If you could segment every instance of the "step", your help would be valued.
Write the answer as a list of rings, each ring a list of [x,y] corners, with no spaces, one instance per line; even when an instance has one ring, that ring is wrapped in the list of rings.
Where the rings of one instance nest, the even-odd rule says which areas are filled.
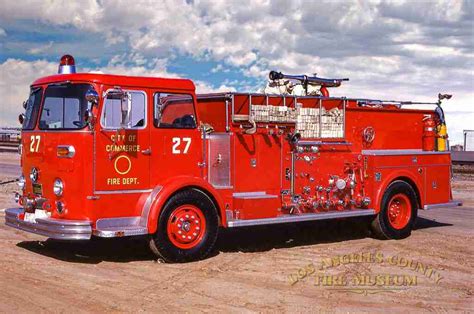
[[[298,214],[290,215],[284,215],[272,218],[251,219],[245,220],[232,220],[228,221],[228,227],[239,227],[260,225],[264,225],[297,222],[310,221],[331,219],[340,218],[345,218],[354,217],[375,215],[375,209],[364,209],[362,210],[355,210],[337,211],[321,213]]]
[[[92,232],[95,236],[107,238],[116,237],[130,236],[143,235],[148,234],[148,229],[143,223],[141,217],[137,216],[135,217],[128,217],[108,218],[104,218],[97,220],[96,224],[96,228]]]
[[[93,230],[93,235],[100,237],[107,238],[117,237],[132,236],[143,235],[148,234],[148,229],[145,227],[134,227],[127,226],[123,227],[113,227],[98,229]]]

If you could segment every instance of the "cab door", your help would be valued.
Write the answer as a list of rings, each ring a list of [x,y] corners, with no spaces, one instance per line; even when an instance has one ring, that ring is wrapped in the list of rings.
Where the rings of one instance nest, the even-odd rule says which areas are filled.
[[[95,133],[94,171],[95,181],[94,191],[99,194],[103,192],[107,193],[114,192],[139,192],[150,188],[150,179],[149,174],[151,149],[150,148],[150,141],[147,94],[145,90],[115,90],[109,89],[105,97],[100,118],[100,124]]]
[[[195,102],[194,95],[190,93],[178,93],[155,91],[153,95],[153,124],[150,128],[152,157],[151,162],[151,170],[152,186],[164,181],[178,176],[201,177],[204,175],[203,150],[203,144],[197,122],[195,111]]]

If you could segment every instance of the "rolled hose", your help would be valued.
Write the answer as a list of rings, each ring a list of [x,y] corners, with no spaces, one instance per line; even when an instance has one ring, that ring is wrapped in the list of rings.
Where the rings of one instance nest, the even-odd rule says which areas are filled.
[[[252,126],[249,128],[244,130],[244,133],[247,134],[252,134],[256,133],[257,127],[256,123],[253,119],[249,119],[249,124],[250,122]]]

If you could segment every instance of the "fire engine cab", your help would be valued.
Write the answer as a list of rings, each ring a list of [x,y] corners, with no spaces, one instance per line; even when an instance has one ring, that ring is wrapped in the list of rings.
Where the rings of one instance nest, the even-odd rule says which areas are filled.
[[[7,209],[5,217],[8,226],[56,239],[69,240],[86,240],[96,237],[149,236],[151,249],[160,257],[173,263],[205,258],[213,248],[220,228],[227,228],[366,216],[376,236],[385,239],[401,239],[409,236],[416,220],[418,210],[462,205],[451,198],[451,156],[446,147],[446,131],[441,99],[451,97],[443,94],[435,103],[423,103],[330,97],[328,88],[340,86],[345,79],[326,79],[313,76],[293,76],[271,71],[269,85],[285,92],[195,94],[195,86],[191,80],[110,75],[91,73],[76,73],[73,56],[66,55],[60,59],[59,74],[38,79],[32,84],[28,100],[24,102],[25,113],[18,118],[22,124],[20,192],[15,195],[19,207]],[[410,109],[412,104],[425,105],[430,109]]]

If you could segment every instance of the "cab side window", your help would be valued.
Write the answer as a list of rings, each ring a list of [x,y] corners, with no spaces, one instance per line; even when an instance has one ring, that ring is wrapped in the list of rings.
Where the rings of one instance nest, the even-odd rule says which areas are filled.
[[[130,129],[143,128],[146,123],[146,98],[144,92],[134,91],[130,91],[131,99],[131,107],[129,121],[128,126],[125,128]],[[110,128],[115,129],[121,127],[122,112],[121,107],[122,103],[120,99],[106,98],[104,102],[102,117],[101,121],[104,128]]]
[[[163,93],[154,93],[154,126],[160,128],[172,128],[189,129],[196,128],[196,122],[195,117],[194,104],[192,96],[187,94]]]

